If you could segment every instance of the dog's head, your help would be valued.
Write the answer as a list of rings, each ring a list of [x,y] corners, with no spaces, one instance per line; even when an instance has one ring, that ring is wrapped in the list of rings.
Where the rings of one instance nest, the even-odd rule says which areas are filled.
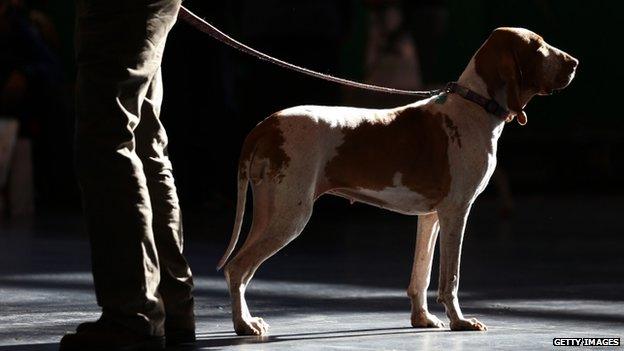
[[[578,60],[566,53],[546,43],[542,37],[526,29],[502,27],[495,30],[477,52],[474,59],[476,73],[484,80],[490,96],[500,101],[505,101],[509,110],[516,115],[520,124],[524,125],[527,121],[526,114],[523,110],[525,106],[534,95],[548,95],[569,85],[574,77]]]

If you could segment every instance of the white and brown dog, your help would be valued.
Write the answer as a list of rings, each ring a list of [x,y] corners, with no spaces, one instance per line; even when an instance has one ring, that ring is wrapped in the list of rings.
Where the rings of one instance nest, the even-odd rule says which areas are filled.
[[[259,265],[300,234],[311,216],[314,201],[323,194],[331,194],[401,213],[419,216],[415,256],[411,281],[407,291],[412,303],[411,325],[415,327],[444,327],[443,323],[428,311],[426,293],[429,285],[434,246],[440,229],[440,270],[438,300],[445,306],[451,330],[486,330],[485,325],[475,319],[465,319],[460,309],[458,296],[460,252],[467,218],[473,202],[486,186],[496,166],[497,142],[505,123],[515,116],[522,125],[527,118],[523,109],[533,96],[549,94],[568,85],[574,76],[578,61],[566,53],[548,44],[537,34],[521,28],[499,28],[494,31],[473,57],[456,84],[452,84],[440,95],[402,107],[381,110],[344,107],[303,106],[286,109],[269,117],[252,130],[243,146],[239,167],[237,214],[232,239],[219,267],[225,266],[225,274],[231,295],[234,327],[238,334],[265,334],[269,325],[250,314],[244,296],[246,288]],[[253,223],[245,242],[233,259],[225,264],[236,245],[242,224],[247,188],[250,181],[253,192]]]

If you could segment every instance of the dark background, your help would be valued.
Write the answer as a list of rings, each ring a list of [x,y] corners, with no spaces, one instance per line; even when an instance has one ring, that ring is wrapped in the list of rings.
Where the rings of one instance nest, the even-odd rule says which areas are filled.
[[[581,61],[577,76],[569,88],[552,97],[537,97],[528,106],[529,125],[508,124],[499,143],[499,166],[506,174],[516,205],[512,208],[492,207],[493,216],[516,216],[526,199],[565,201],[572,197],[579,203],[591,202],[605,205],[621,200],[623,159],[622,154],[624,124],[621,114],[621,16],[624,6],[623,2],[607,1],[352,1],[317,0],[217,1],[187,0],[184,5],[241,41],[272,55],[315,70],[360,81],[364,79],[364,60],[371,13],[395,3],[403,10],[404,26],[418,48],[424,88],[438,87],[458,77],[474,52],[494,28],[501,26],[524,26],[543,36],[546,41],[570,53]],[[239,53],[180,22],[171,32],[163,63],[165,94],[162,117],[170,138],[170,152],[183,209],[190,228],[186,234],[210,238],[225,245],[234,215],[236,164],[243,138],[253,126],[274,111],[298,104],[352,104],[352,90],[287,71]],[[37,213],[42,216],[80,212],[80,199],[72,167],[73,85],[75,70],[72,57],[73,2],[35,1],[31,5],[50,16],[59,35],[58,53],[64,74],[55,109],[46,104],[33,119],[37,132],[33,137]],[[368,214],[378,210],[359,205],[351,206],[344,200],[324,198],[317,203],[315,213],[328,216]],[[360,92],[359,106],[384,107],[388,104],[378,93]],[[481,198],[496,204],[499,195],[491,185]],[[621,229],[612,218],[614,234]]]
[[[554,96],[534,98],[527,108],[529,125],[507,124],[498,144],[499,173],[472,207],[462,253],[460,294],[464,311],[494,328],[482,337],[422,334],[425,345],[448,345],[452,348],[475,345],[550,345],[552,336],[564,337],[573,332],[581,336],[622,335],[624,288],[624,194],[622,185],[624,128],[622,116],[622,1],[536,0],[449,0],[445,1],[319,0],[186,0],[183,4],[239,40],[272,55],[315,70],[360,81],[366,81],[365,57],[374,16],[389,6],[400,6],[404,19],[401,29],[416,44],[424,89],[435,88],[458,78],[472,55],[496,26],[521,26],[532,30],[581,61],[576,77],[568,88]],[[298,104],[340,104],[378,108],[411,101],[407,98],[357,91],[290,72],[236,52],[181,22],[171,31],[163,63],[165,90],[162,118],[170,136],[170,151],[184,215],[185,253],[196,278],[196,309],[201,333],[200,346],[224,346],[242,339],[213,339],[212,331],[231,331],[229,305],[221,273],[213,269],[229,241],[234,217],[236,164],[243,139],[253,126],[274,111]],[[60,335],[75,328],[76,316],[86,319],[98,312],[88,276],[90,251],[80,207],[80,197],[72,164],[74,66],[73,59],[74,1],[28,0],[31,9],[47,16],[56,29],[41,72],[49,84],[34,82],[21,111],[22,136],[32,142],[36,212],[31,216],[0,213],[0,291],[0,315],[6,323],[0,326],[0,344],[15,344],[0,349],[42,349],[42,345],[25,345],[46,340],[48,348],[56,350]],[[357,331],[355,341],[370,349],[374,338],[360,338],[360,332],[374,333],[385,348],[417,345],[420,338],[408,333],[401,340],[393,329],[408,325],[409,302],[406,295],[381,295],[372,287],[406,288],[412,266],[417,219],[328,196],[317,201],[313,217],[301,236],[259,269],[256,282],[286,282],[248,293],[252,310],[274,323],[315,336],[300,342],[318,348],[328,339],[342,340],[336,329]],[[10,68],[2,61],[16,52],[3,44],[4,21],[0,15],[0,89]],[[305,289],[290,282],[323,282],[311,296]],[[435,261],[430,289],[436,289],[437,265]],[[434,313],[442,317],[441,306],[429,300]],[[17,42],[16,47],[27,46],[38,40]],[[8,108],[0,103],[0,119]],[[0,0],[0,5],[22,0]],[[313,317],[299,323],[303,314]],[[333,315],[347,319],[324,319]],[[0,201],[7,189],[0,189]],[[333,333],[322,336],[328,327]]]

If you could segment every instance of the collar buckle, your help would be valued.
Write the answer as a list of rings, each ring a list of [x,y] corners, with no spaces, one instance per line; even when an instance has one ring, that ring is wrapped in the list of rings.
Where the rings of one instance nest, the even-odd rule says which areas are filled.
[[[496,114],[499,112],[500,106],[497,102],[492,99],[490,99],[484,107],[485,107],[486,111],[492,114]]]

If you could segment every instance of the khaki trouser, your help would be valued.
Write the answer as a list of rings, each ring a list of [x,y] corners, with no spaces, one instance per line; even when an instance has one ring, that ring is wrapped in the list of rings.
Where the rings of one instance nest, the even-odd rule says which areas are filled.
[[[182,253],[182,224],[171,164],[167,154],[167,136],[159,118],[162,97],[161,60],[168,32],[175,23],[181,0],[76,0],[77,10],[76,42],[78,71],[77,84],[76,163],[92,250],[92,268],[97,299],[105,317],[119,322],[140,333],[162,336],[165,329],[194,329],[192,289],[193,285],[191,272]]]

